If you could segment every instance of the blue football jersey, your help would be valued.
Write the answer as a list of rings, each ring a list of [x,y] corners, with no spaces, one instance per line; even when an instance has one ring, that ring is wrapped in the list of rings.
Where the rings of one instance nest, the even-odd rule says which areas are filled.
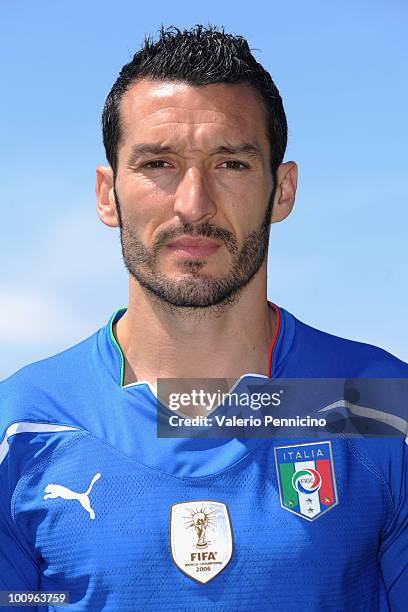
[[[81,343],[57,355],[25,367],[0,384],[0,590],[69,592],[71,610],[218,612],[251,611],[401,611],[408,610],[408,447],[403,436],[388,437],[272,438],[158,438],[156,398],[149,383],[123,384],[124,359],[113,333],[113,324],[124,314],[124,308],[113,315],[107,325]],[[379,348],[333,336],[304,324],[284,309],[272,305],[278,313],[278,330],[270,351],[270,378],[408,378],[408,365]],[[57,603],[20,610],[64,610]]]

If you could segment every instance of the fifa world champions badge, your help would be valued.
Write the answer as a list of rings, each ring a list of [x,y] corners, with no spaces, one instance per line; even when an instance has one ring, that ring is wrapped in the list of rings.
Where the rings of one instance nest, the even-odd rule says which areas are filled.
[[[206,583],[222,571],[231,560],[233,549],[233,542],[231,526],[227,506],[222,502],[198,500],[175,504],[171,507],[170,524],[170,544],[173,561],[182,572],[201,583]]]
[[[338,497],[332,451],[330,441],[319,442],[277,447],[274,448],[281,507],[311,522],[320,517],[338,504]]]

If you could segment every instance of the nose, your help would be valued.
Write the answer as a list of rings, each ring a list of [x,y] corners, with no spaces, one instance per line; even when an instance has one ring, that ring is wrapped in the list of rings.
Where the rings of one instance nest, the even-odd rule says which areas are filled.
[[[195,166],[187,169],[177,187],[174,204],[174,212],[180,219],[183,223],[202,223],[207,221],[215,215],[217,209],[209,191],[207,181],[203,171]]]

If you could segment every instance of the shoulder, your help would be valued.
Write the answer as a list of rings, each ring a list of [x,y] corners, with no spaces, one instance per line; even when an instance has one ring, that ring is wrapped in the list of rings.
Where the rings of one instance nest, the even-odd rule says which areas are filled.
[[[0,383],[0,485],[6,505],[6,513],[10,511],[11,503],[22,477],[51,459],[54,453],[58,453],[86,433],[77,415],[77,400],[82,390],[81,377],[89,375],[89,361],[95,346],[95,334],[80,343],[46,359],[27,365],[5,380]]]
[[[75,392],[81,377],[89,375],[92,370],[92,357],[97,347],[97,339],[98,331],[96,333],[77,344],[57,354],[25,366],[6,379],[0,382],[0,440],[6,427],[14,422],[22,420],[35,420],[46,422],[58,417],[58,398],[64,396],[68,397]]]
[[[293,338],[289,352],[291,361],[295,369],[301,369],[305,371],[301,376],[330,377],[393,377],[397,378],[408,377],[408,364],[378,346],[341,337],[318,329],[301,321],[283,309],[281,309],[289,327],[293,328]]]
[[[344,404],[344,411],[356,427],[359,418],[364,425],[354,433],[364,432],[358,435],[340,435],[341,439],[346,442],[354,456],[368,471],[384,485],[394,508],[398,508],[405,493],[406,484],[402,475],[408,476],[406,468],[408,445],[405,436],[407,432],[406,408],[408,373],[408,364],[378,346],[337,336],[318,329],[301,321],[286,311],[283,312],[286,330],[291,330],[291,341],[282,372],[282,376],[305,378],[336,378],[355,379],[361,396],[354,405],[350,400]],[[368,424],[372,427],[378,423],[384,428],[367,429],[367,431],[381,432],[373,435],[364,435]]]

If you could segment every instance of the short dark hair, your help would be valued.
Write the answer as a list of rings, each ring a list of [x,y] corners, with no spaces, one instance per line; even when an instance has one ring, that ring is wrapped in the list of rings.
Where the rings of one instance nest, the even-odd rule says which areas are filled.
[[[118,145],[121,137],[120,106],[121,98],[133,83],[144,78],[161,81],[178,81],[194,86],[203,86],[211,84],[233,84],[248,83],[259,93],[264,103],[266,111],[267,134],[270,143],[271,169],[274,176],[284,156],[287,142],[287,121],[280,94],[270,75],[254,57],[244,37],[225,33],[223,28],[219,29],[215,26],[197,25],[191,29],[182,31],[173,25],[168,28],[161,26],[159,40],[155,43],[150,36],[145,36],[144,45],[121,70],[117,79],[107,97],[103,111],[102,120],[103,140],[107,159],[116,177]]]

